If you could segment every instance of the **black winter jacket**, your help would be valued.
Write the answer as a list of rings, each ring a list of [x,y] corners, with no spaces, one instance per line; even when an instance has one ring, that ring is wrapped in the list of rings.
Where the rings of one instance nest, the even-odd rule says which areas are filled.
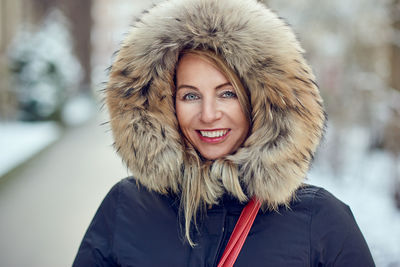
[[[225,194],[219,205],[211,207],[199,221],[198,230],[193,232],[197,246],[193,248],[184,242],[179,221],[179,199],[172,195],[162,195],[148,190],[144,187],[138,187],[134,178],[127,178],[116,184],[105,198],[89,227],[80,247],[74,263],[73,267],[106,266],[217,266],[217,265],[244,205]],[[358,266],[363,267],[374,266],[370,252],[349,208],[324,189],[306,184],[296,191],[296,200],[292,201],[290,208],[281,207],[278,211],[259,212],[234,266],[297,266]]]

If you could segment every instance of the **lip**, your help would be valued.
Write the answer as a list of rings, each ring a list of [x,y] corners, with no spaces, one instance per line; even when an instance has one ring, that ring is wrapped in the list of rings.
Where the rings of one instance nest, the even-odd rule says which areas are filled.
[[[206,129],[196,130],[197,133],[201,141],[208,143],[219,143],[226,139],[229,134],[231,130],[232,129],[225,128],[222,128],[218,129]],[[213,131],[222,131],[220,130],[224,130],[228,131],[223,135],[218,137],[206,137],[201,134],[200,131],[212,132]]]

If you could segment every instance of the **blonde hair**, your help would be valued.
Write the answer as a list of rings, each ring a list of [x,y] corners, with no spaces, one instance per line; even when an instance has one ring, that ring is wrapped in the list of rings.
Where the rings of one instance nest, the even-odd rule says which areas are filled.
[[[241,201],[246,201],[247,197],[241,187],[238,175],[238,167],[230,161],[222,158],[214,161],[207,160],[202,158],[189,141],[184,138],[186,147],[184,161],[185,166],[183,176],[181,203],[180,207],[183,212],[185,229],[184,230],[186,239],[192,247],[196,245],[191,236],[191,225],[197,230],[197,217],[198,213],[203,214],[208,205],[213,205],[218,204],[218,200],[225,190],[229,191],[233,195],[237,197]],[[251,108],[248,91],[245,87],[236,73],[226,62],[222,57],[211,51],[207,50],[185,50],[180,53],[179,59],[186,54],[194,55],[206,61],[219,70],[227,79],[232,85],[236,93],[242,109],[250,124],[251,122]],[[222,173],[223,171],[228,173]]]

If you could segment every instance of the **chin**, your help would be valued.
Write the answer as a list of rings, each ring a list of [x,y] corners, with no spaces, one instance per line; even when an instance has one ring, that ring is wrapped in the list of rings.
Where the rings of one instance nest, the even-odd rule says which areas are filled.
[[[213,152],[199,151],[202,157],[208,160],[215,160],[223,157],[229,154],[228,152],[223,153],[219,152]]]

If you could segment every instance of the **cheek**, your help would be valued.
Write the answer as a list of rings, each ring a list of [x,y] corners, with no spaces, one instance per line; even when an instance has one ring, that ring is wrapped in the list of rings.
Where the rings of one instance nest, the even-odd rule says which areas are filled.
[[[241,112],[240,115],[237,115],[241,117],[240,123],[241,125],[243,130],[244,130],[247,134],[250,128],[250,124],[249,120],[243,112]]]
[[[179,126],[187,138],[187,130],[190,125],[190,118],[191,114],[190,112],[190,108],[186,105],[177,101],[176,104],[176,114]]]
[[[230,114],[234,121],[234,124],[243,131],[248,132],[250,123],[248,119],[242,110],[242,109],[239,103],[237,101],[234,106],[230,108]]]
[[[181,127],[181,126],[183,119],[184,119],[182,114],[184,114],[183,110],[182,112],[182,108],[181,104],[178,103],[180,102],[176,102],[175,106],[176,110],[176,114],[179,126]]]

